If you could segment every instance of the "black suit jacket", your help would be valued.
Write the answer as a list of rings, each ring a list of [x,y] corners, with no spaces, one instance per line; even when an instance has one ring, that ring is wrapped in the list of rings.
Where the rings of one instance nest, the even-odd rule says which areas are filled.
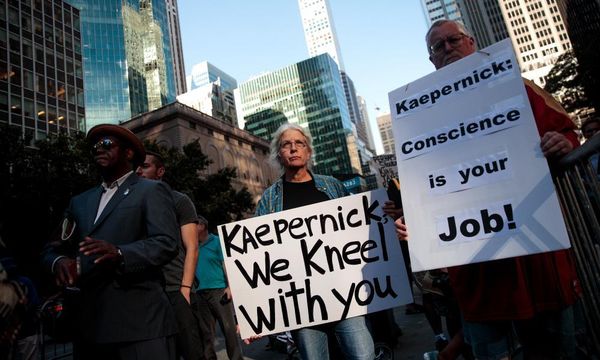
[[[132,173],[112,197],[96,222],[94,222],[102,192],[100,185],[72,198],[67,213],[76,223],[75,233],[70,241],[59,247],[49,248],[44,257],[45,264],[50,267],[59,255],[80,256],[82,274],[77,285],[81,289],[78,310],[79,334],[83,341],[98,343],[139,341],[171,335],[176,332],[176,323],[172,309],[163,289],[164,282],[161,267],[177,254],[180,235],[170,188],[164,183],[140,178]],[[86,236],[109,242],[119,247],[123,253],[124,264],[118,268],[92,264],[94,259],[77,252],[77,244]]]

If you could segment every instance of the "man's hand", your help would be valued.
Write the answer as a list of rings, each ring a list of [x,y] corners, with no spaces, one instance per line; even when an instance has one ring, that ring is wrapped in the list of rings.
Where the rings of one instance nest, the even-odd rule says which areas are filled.
[[[79,249],[84,255],[88,256],[95,255],[99,256],[94,262],[95,264],[99,264],[103,263],[111,265],[118,266],[122,262],[122,257],[117,248],[117,247],[110,243],[103,240],[92,239],[91,237],[85,237],[83,241],[79,244],[80,248]]]
[[[57,261],[54,268],[56,284],[59,286],[73,286],[77,279],[77,264],[76,260],[71,258],[63,257]]]
[[[400,217],[395,221],[396,233],[399,240],[408,240],[408,233],[406,224],[404,222],[404,217]]]
[[[562,134],[554,131],[550,131],[545,133],[541,139],[541,148],[543,153],[545,157],[549,158],[556,157],[561,157],[565,155],[570,152],[573,148],[572,143]]]
[[[230,301],[232,300],[232,296],[231,291],[229,287],[228,287],[224,289],[224,293],[227,297],[227,300]]]
[[[396,208],[394,201],[387,200],[382,207],[382,210],[389,216],[394,220],[398,219],[399,218],[403,215],[403,209],[400,208]]]
[[[261,339],[262,337],[262,335],[254,335],[249,338],[245,339],[243,339],[243,342],[247,345],[251,344],[252,343]]]
[[[180,287],[180,291],[183,297],[184,297],[188,304],[192,303],[191,302],[190,297],[191,289],[188,287],[182,287],[184,286]]]

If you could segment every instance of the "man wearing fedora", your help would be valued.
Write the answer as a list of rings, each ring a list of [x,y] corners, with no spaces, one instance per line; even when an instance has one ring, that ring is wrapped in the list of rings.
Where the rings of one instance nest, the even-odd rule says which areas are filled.
[[[100,185],[72,198],[65,215],[73,225],[63,232],[62,243],[57,246],[49,246],[44,255],[44,263],[54,274],[58,285],[79,289],[77,299],[74,303],[76,313],[74,352],[77,359],[174,359],[175,351],[174,335],[177,331],[174,315],[168,299],[163,290],[163,277],[161,268],[177,254],[180,238],[171,191],[164,183],[140,178],[132,172],[145,160],[145,150],[140,140],[129,130],[116,125],[101,124],[92,128],[87,135],[102,181]]]

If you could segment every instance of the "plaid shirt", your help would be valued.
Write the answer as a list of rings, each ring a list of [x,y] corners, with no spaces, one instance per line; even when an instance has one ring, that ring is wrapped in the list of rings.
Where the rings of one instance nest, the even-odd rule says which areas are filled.
[[[272,185],[266,189],[257,205],[255,215],[259,216],[281,211],[283,207],[283,177],[281,177]],[[340,181],[330,176],[311,174],[314,180],[317,190],[323,192],[331,199],[337,198],[349,195],[349,193]]]

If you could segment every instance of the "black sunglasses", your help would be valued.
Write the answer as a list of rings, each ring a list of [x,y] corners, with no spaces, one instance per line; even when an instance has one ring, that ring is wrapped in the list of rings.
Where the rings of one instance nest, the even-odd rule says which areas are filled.
[[[111,139],[109,138],[104,138],[100,140],[97,143],[92,146],[93,152],[94,152],[101,148],[108,151],[109,150],[114,146],[117,144]]]

